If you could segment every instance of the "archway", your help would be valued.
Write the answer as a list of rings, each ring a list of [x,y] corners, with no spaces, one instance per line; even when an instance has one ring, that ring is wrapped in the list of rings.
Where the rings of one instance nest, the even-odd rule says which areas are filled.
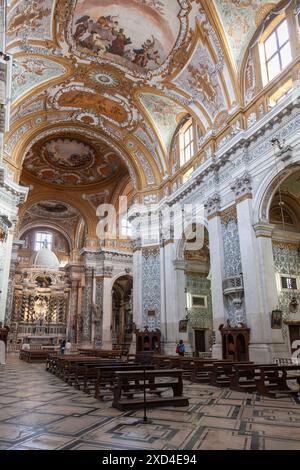
[[[132,296],[133,280],[132,276],[129,275],[125,275],[118,278],[114,283],[112,289],[112,339],[113,347],[125,350],[129,350],[130,345],[132,340],[133,330]]]
[[[212,302],[210,272],[210,262],[209,237],[207,229],[203,226],[204,234],[202,247],[197,249],[191,249],[193,245],[190,243],[185,245],[183,253],[184,262],[185,280],[186,310],[188,323],[187,330],[189,342],[192,346],[194,354],[198,356],[204,353],[210,353],[213,343],[213,321]]]
[[[272,233],[272,244],[275,272],[275,277],[278,296],[278,311],[276,317],[274,312],[271,323],[272,329],[281,329],[283,337],[291,353],[296,348],[293,346],[296,341],[300,339],[300,169],[296,167],[292,173],[280,183],[270,202],[268,217],[269,221],[273,228]]]

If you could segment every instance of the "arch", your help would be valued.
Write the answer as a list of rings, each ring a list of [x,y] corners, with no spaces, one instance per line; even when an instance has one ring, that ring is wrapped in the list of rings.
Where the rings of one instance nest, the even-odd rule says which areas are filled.
[[[111,289],[112,289],[114,284],[119,278],[124,277],[131,277],[133,281],[133,274],[134,273],[130,272],[123,271],[116,274],[116,275],[111,278]]]
[[[15,164],[21,169],[26,154],[34,144],[45,137],[52,136],[58,133],[64,132],[71,132],[75,134],[83,135],[107,144],[118,156],[125,164],[127,168],[135,189],[140,189],[147,186],[147,180],[141,165],[138,165],[137,160],[134,156],[121,147],[119,142],[118,142],[111,136],[105,135],[96,129],[80,124],[63,120],[57,120],[55,124],[49,125],[49,122],[43,122],[39,127],[35,127],[33,132],[32,129],[26,134],[26,138],[20,140],[14,148],[14,156]],[[56,126],[59,122],[60,127]],[[17,128],[14,133],[18,132]],[[11,138],[13,134],[8,137]]]
[[[86,228],[86,223],[85,225],[84,219],[81,219],[76,228],[76,231],[74,239],[74,245],[73,249],[78,250],[79,250],[84,246],[82,245],[81,247],[81,242],[82,240],[84,245],[84,232]]]
[[[275,167],[272,171],[268,171],[268,173],[261,183],[256,192],[255,197],[253,201],[253,220],[254,224],[255,224],[261,221],[268,221],[269,213],[273,198],[278,188],[291,174],[300,169],[300,163],[295,163],[288,166],[283,169],[278,173],[278,171]]]
[[[20,240],[27,232],[43,227],[41,228],[44,228],[51,229],[60,233],[66,240],[68,244],[70,252],[70,255],[73,248],[73,246],[71,238],[67,232],[60,226],[52,222],[45,223],[37,221],[26,225],[20,230],[19,235]]]
[[[179,261],[183,261],[184,259],[184,253],[187,240],[186,238],[186,232],[188,236],[194,232],[193,227],[193,222],[191,222],[191,224],[186,228],[189,229],[185,231],[185,233],[183,232],[181,237],[177,242],[175,248],[175,260]],[[203,218],[202,222],[200,225],[198,219],[198,225],[203,226],[207,231],[209,236],[208,226],[208,222],[207,219]]]
[[[89,205],[85,203],[85,201],[75,197],[69,191],[65,192],[58,191],[58,190],[45,188],[43,192],[41,192],[34,194],[29,194],[26,204],[21,208],[20,215],[24,215],[23,214],[27,208],[29,208],[36,203],[40,202],[45,199],[51,200],[64,203],[70,204],[73,208],[77,210],[84,221],[86,225],[88,234],[90,236],[96,236],[96,231],[97,219],[96,214]]]
[[[112,310],[111,314],[112,336],[114,337],[114,341],[117,347],[125,348],[129,350],[133,335],[133,318],[132,303],[133,275],[125,273],[125,275],[118,274],[115,280],[111,282]]]

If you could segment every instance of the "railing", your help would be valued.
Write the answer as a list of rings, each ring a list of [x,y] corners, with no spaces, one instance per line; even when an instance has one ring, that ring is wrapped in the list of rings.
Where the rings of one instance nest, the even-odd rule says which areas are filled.
[[[52,336],[65,335],[66,333],[66,325],[56,324],[44,326],[40,326],[35,324],[19,324],[17,329],[18,333],[18,334],[27,335],[48,336]]]
[[[239,275],[235,276],[229,277],[223,280],[223,292],[225,295],[228,294],[243,290],[244,288],[243,281],[243,277],[242,275]]]

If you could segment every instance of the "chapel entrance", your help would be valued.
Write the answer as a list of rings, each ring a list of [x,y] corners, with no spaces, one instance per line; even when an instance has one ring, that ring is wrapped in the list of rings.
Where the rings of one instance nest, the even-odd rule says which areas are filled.
[[[194,330],[195,336],[195,349],[196,353],[199,352],[205,352],[206,350],[205,334],[205,330]]]

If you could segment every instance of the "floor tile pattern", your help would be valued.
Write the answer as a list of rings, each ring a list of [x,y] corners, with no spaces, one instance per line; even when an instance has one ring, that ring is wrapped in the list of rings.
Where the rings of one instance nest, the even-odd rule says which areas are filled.
[[[285,450],[300,449],[300,400],[289,397],[278,400],[269,399],[253,394],[245,394],[184,381],[184,394],[190,398],[188,407],[174,409],[169,407],[148,410],[149,424],[143,423],[143,411],[121,412],[111,407],[111,401],[100,402],[69,386],[59,379],[45,371],[42,364],[29,364],[19,360],[16,356],[10,354],[6,366],[0,366],[0,449],[19,450],[49,450],[53,449],[96,450],[154,449],[159,450],[201,450],[246,449]]]

